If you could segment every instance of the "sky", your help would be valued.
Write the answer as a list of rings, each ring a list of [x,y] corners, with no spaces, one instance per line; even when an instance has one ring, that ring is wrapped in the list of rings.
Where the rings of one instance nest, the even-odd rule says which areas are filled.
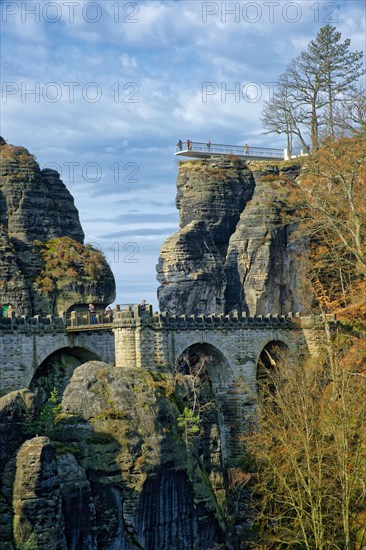
[[[264,102],[270,98],[277,78],[284,72],[289,61],[299,54],[326,24],[334,25],[342,34],[342,39],[351,38],[351,50],[366,50],[366,3],[362,0],[328,1],[301,0],[204,2],[195,0],[77,1],[1,1],[1,134],[8,143],[25,146],[37,159],[42,168],[56,168],[74,198],[85,234],[85,240],[103,251],[116,278],[118,304],[139,303],[143,297],[157,309],[156,266],[163,241],[178,229],[178,212],[175,206],[176,182],[179,160],[174,155],[177,139],[226,144],[284,148],[284,136],[265,135],[260,120]]]

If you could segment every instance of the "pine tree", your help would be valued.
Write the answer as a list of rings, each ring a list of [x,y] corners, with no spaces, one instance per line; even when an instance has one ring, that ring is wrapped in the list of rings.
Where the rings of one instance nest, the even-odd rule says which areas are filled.
[[[327,112],[327,126],[330,137],[334,138],[334,108],[335,102],[341,99],[345,93],[348,93],[355,89],[355,85],[359,77],[365,72],[363,69],[363,52],[352,52],[349,50],[351,41],[347,38],[344,42],[341,42],[341,34],[334,26],[328,25],[321,28],[315,39],[309,43],[306,59],[317,67],[319,83],[321,81],[321,89],[326,93]]]

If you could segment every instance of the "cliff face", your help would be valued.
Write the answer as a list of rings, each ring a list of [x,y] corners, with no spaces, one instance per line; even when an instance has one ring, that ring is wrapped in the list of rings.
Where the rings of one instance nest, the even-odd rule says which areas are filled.
[[[226,277],[224,271],[224,267],[230,235],[234,232],[242,211],[253,193],[255,185],[252,174],[244,163],[233,160],[213,158],[206,161],[188,162],[180,162],[177,184],[177,198],[176,203],[180,213],[179,231],[168,239],[162,247],[157,268],[158,274],[157,278],[161,285],[157,291],[161,310],[173,314],[188,313],[224,313],[225,306]]]
[[[89,362],[76,369],[63,396],[62,412],[52,429],[39,423],[33,429],[40,432],[24,442],[24,435],[13,442],[3,457],[0,497],[1,548],[53,548],[79,550],[107,549],[120,550],[146,549],[209,550],[222,542],[222,532],[225,523],[218,503],[219,495],[223,507],[223,481],[216,412],[211,411],[200,428],[204,444],[188,433],[178,429],[177,418],[186,398],[183,384],[178,390],[171,375],[133,369],[117,369],[100,362]],[[23,390],[0,399],[0,421],[3,428],[17,426],[20,435],[26,418],[35,417],[30,392]],[[206,392],[205,399],[213,397]]]
[[[53,239],[67,237],[77,243],[83,243],[84,235],[80,223],[77,210],[72,197],[56,171],[47,169],[41,171],[33,156],[24,148],[6,144],[4,140],[0,138],[0,303],[13,303],[18,314],[46,314],[67,308],[76,302],[86,302],[90,300],[106,303],[114,300],[114,280],[108,264],[104,262],[100,279],[105,285],[101,291],[96,284],[92,294],[79,287],[70,300],[62,291],[69,292],[69,286],[75,287],[72,281],[64,281],[64,289],[59,289],[57,295],[51,295],[45,291],[37,288],[37,278],[42,275],[44,264],[40,250],[33,242],[46,243]]]
[[[177,206],[180,212],[180,227],[178,232],[167,239],[162,248],[157,269],[160,286],[158,290],[160,309],[171,314],[227,313],[233,310],[243,311],[251,315],[273,313],[283,314],[293,310],[302,310],[301,291],[301,264],[300,257],[304,246],[293,238],[294,228],[283,218],[283,207],[289,184],[298,174],[297,168],[270,166],[264,162],[253,164],[235,159],[212,158],[204,161],[188,161],[180,163],[177,185]]]

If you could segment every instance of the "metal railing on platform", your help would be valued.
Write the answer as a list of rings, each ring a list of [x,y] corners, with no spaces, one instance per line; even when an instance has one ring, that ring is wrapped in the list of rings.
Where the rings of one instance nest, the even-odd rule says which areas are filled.
[[[176,144],[175,154],[181,154],[195,152],[200,153],[204,153],[208,155],[212,155],[216,154],[223,155],[233,155],[243,157],[247,156],[252,157],[259,157],[279,159],[284,159],[284,153],[283,149],[269,148],[260,147],[242,146],[207,143],[188,141]]]

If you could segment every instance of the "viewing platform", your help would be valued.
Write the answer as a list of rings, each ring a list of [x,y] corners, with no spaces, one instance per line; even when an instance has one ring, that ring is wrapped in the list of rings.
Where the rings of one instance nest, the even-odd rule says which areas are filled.
[[[285,151],[282,149],[268,148],[258,147],[229,145],[188,141],[177,143],[175,150],[175,156],[184,156],[194,158],[209,158],[214,155],[217,156],[221,156],[234,155],[242,159],[251,160],[285,160]]]

